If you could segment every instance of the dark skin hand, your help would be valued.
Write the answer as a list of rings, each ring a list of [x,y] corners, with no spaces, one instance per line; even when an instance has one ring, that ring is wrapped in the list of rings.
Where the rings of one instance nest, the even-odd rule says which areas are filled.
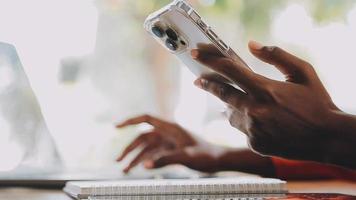
[[[196,85],[218,97],[227,104],[230,124],[243,132],[248,136],[250,146],[254,151],[264,155],[273,155],[290,159],[307,160],[338,165],[356,170],[356,117],[342,112],[333,102],[316,73],[311,64],[277,47],[264,46],[256,42],[249,42],[249,48],[251,53],[259,59],[274,66],[285,75],[285,81],[273,80],[258,74],[245,67],[240,63],[232,59],[223,56],[210,47],[204,45],[191,52],[193,58],[213,70],[233,84],[238,86],[243,90],[237,89],[229,84],[207,76],[201,77],[195,81]]]
[[[173,164],[182,164],[192,169],[209,173],[214,172],[228,170],[236,170],[244,172],[251,173],[272,177],[274,176],[274,169],[270,158],[261,156],[247,149],[233,149],[225,148],[213,145],[195,137],[177,124],[165,121],[148,115],[142,116],[130,119],[116,126],[121,128],[142,123],[149,123],[154,127],[152,131],[142,134],[129,145],[126,148],[118,159],[118,161],[122,161],[131,152],[138,147],[142,147],[141,151],[130,163],[124,170],[126,174],[134,167],[141,163],[148,169],[158,168]]]

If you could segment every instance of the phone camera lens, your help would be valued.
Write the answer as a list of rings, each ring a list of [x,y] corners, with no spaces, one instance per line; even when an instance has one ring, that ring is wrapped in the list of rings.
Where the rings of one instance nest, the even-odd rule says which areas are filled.
[[[176,51],[178,47],[177,43],[173,40],[169,38],[168,38],[165,43],[168,49],[170,49],[172,51]]]
[[[178,40],[178,36],[175,31],[170,28],[166,30],[166,33],[169,38],[175,41],[176,41]]]
[[[162,38],[163,37],[165,32],[164,31],[163,29],[158,26],[153,26],[151,30],[152,30],[153,34],[160,38]]]

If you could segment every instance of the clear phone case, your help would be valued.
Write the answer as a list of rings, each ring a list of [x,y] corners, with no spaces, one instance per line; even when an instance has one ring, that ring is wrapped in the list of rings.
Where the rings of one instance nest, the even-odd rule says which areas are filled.
[[[231,58],[240,63],[240,65],[248,68],[248,65],[224,42],[216,34],[207,23],[205,23],[198,13],[184,0],[176,0],[166,6],[148,16],[144,24],[145,29],[163,46],[180,60],[197,76],[199,76],[214,73],[213,71],[199,63],[192,58],[190,53],[192,49],[198,48],[198,44],[206,44],[213,45],[224,55]]]

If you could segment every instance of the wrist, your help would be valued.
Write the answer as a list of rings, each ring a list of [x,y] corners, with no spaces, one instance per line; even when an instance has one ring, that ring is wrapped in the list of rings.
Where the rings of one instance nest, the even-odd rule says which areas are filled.
[[[225,149],[225,152],[219,159],[220,166],[219,164],[220,171],[237,171],[254,174],[260,175],[266,177],[275,177],[275,171],[273,163],[270,157],[262,156],[248,149],[230,149]]]
[[[199,140],[195,146],[188,148],[194,153],[191,153],[192,157],[191,163],[198,163],[195,168],[196,169],[200,171],[209,173],[213,173],[226,170],[225,169],[224,162],[222,162],[224,156],[227,150],[227,148],[220,146],[214,145],[210,143],[205,141]]]
[[[234,158],[233,156],[234,150],[230,148],[226,148],[220,147],[220,151],[219,155],[217,155],[215,160],[217,164],[216,166],[219,172],[220,171],[234,171],[237,169],[234,166],[235,161],[233,160],[239,159],[241,158]],[[233,169],[235,168],[235,170]]]
[[[332,111],[330,117],[327,121],[325,129],[328,133],[325,138],[325,142],[323,145],[323,149],[322,162],[346,167],[356,169],[356,161],[352,158],[356,158],[356,116],[348,114],[344,112],[340,111]]]

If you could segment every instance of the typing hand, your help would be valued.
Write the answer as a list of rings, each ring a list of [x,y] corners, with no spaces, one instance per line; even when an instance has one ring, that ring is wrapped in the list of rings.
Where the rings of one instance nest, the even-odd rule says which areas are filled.
[[[194,82],[197,86],[211,93],[227,103],[229,110],[229,120],[231,125],[248,135],[250,147],[254,150],[265,155],[275,155],[295,159],[302,159],[318,161],[326,161],[329,146],[339,150],[339,139],[335,134],[334,114],[339,111],[332,101],[313,68],[309,63],[288,53],[280,48],[263,46],[255,42],[250,42],[249,47],[252,54],[261,60],[274,66],[285,75],[287,81],[276,81],[260,75],[244,67],[239,63],[233,60],[214,53],[214,51],[203,48],[192,50],[192,57],[240,87],[244,92],[224,83],[208,77],[201,77]]]
[[[142,123],[147,123],[153,126],[153,130],[147,133],[143,133],[130,144],[126,148],[118,159],[118,161],[122,161],[130,152],[139,147],[143,147],[142,151],[136,156],[124,170],[126,174],[134,167],[141,163],[144,163],[144,167],[149,169],[161,167],[172,164],[181,164],[193,169],[208,172],[216,171],[218,163],[217,158],[219,154],[218,148],[197,139],[184,129],[176,124],[164,121],[160,119],[147,115],[130,119],[116,126],[119,128]]]

